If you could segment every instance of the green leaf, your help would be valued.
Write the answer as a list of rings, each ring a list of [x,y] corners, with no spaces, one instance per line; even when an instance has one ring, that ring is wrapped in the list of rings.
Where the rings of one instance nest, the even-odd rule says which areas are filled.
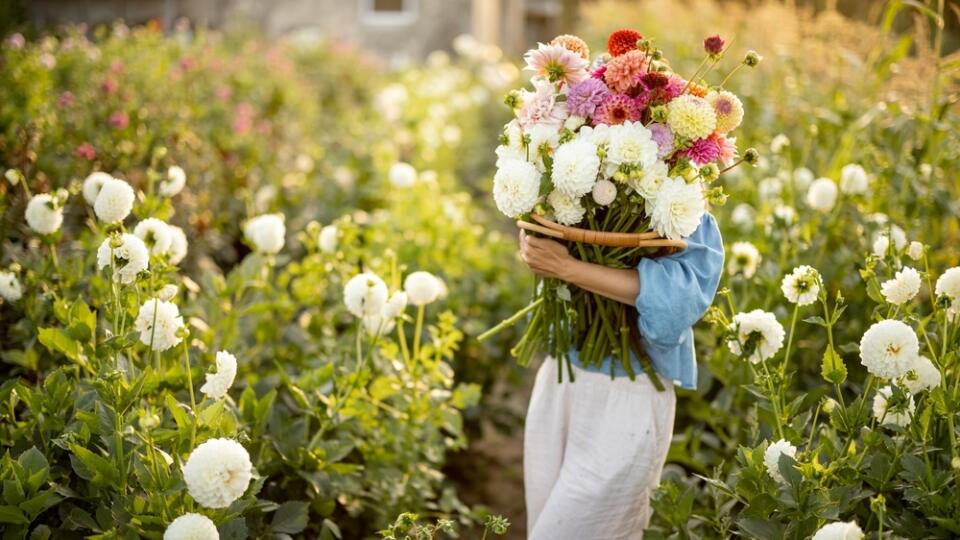
[[[39,331],[39,341],[53,352],[59,352],[74,361],[82,364],[86,362],[81,360],[81,347],[79,343],[68,335],[62,328],[41,328]]]
[[[86,448],[76,444],[70,446],[73,454],[92,476],[90,478],[91,482],[95,484],[107,484],[116,485],[118,480],[117,476],[117,472],[114,466],[110,461],[103,457],[95,454]],[[80,471],[76,471],[83,477]]]
[[[226,523],[219,528],[220,538],[222,540],[244,540],[249,537],[248,528],[245,519],[241,517],[230,521]]]
[[[34,446],[24,452],[19,456],[17,461],[26,471],[28,475],[28,490],[32,492],[37,490],[46,480],[49,472],[49,465],[47,460],[43,454]]]
[[[394,377],[382,376],[374,380],[369,389],[372,398],[377,401],[382,401],[391,396],[397,393],[397,382]]]
[[[0,523],[23,524],[28,524],[29,521],[20,509],[14,506],[2,505],[0,508]]]
[[[308,503],[301,501],[289,501],[280,505],[273,517],[271,524],[273,531],[283,533],[296,534],[302,531],[306,528],[308,521]]]
[[[821,374],[826,381],[835,384],[840,384],[844,382],[847,375],[847,371],[845,365],[840,357],[831,345],[828,345],[823,357],[821,367]]]
[[[752,518],[742,518],[737,522],[742,531],[745,532],[747,537],[762,540],[777,540],[783,537],[781,529],[777,523],[771,520]]]

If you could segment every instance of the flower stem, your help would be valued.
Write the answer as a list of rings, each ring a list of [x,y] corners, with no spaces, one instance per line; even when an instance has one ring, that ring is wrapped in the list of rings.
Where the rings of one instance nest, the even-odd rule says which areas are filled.
[[[531,303],[510,317],[478,336],[478,341],[483,341],[516,323],[528,313],[536,308],[543,303],[543,297],[541,297]]]
[[[192,377],[192,373],[188,349],[188,338],[183,338],[183,351],[184,365],[186,372],[191,405],[191,409],[193,412],[193,421],[191,429],[190,449],[195,448],[196,435],[198,428],[199,415],[198,413]]]
[[[418,306],[413,347],[413,356],[415,360],[419,358],[424,318],[425,310],[425,305]]]

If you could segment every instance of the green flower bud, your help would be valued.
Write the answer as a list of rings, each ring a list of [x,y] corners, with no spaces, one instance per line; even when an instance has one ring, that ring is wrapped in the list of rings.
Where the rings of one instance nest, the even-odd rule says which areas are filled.
[[[662,123],[666,122],[667,116],[667,110],[665,106],[661,105],[657,105],[650,109],[651,118],[654,122],[658,122]]]
[[[519,106],[520,102],[520,92],[515,89],[507,93],[504,98],[504,102],[510,109],[515,109]]]
[[[712,182],[719,178],[720,170],[718,166],[714,163],[711,163],[700,168],[700,174],[704,181],[708,182]]]
[[[710,189],[706,193],[706,197],[710,204],[716,206],[721,206],[725,204],[728,198],[727,194],[724,192],[722,187],[715,187]]]
[[[825,413],[829,414],[833,412],[837,406],[837,402],[831,398],[825,398],[822,405],[822,409]]]
[[[756,165],[759,159],[759,152],[754,148],[748,148],[744,154],[743,160],[748,164],[752,165]]]
[[[744,58],[743,63],[749,67],[754,67],[759,64],[763,57],[755,51],[749,50],[746,54]]]
[[[660,60],[663,56],[663,52],[659,49],[655,49],[657,50],[654,50],[651,56],[653,60]]]

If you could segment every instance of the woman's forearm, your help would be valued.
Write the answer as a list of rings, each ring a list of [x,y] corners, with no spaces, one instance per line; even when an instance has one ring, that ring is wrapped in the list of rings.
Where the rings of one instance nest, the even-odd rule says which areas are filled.
[[[560,277],[567,282],[589,291],[628,305],[633,305],[639,293],[640,285],[638,271],[634,269],[616,269],[597,264],[572,259],[566,266]]]

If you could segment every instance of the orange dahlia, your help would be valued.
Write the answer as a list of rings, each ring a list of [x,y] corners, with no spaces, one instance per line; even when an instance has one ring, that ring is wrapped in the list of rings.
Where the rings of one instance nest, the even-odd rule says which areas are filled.
[[[632,88],[639,83],[639,77],[644,73],[646,66],[646,59],[643,53],[638,50],[634,49],[611,59],[606,65],[606,69],[604,72],[604,79],[609,88],[620,93],[626,93]]]
[[[573,35],[565,34],[556,37],[549,43],[553,45],[559,45],[572,52],[576,53],[586,60],[590,59],[590,53],[588,45],[580,38]]]
[[[707,96],[709,89],[699,84],[690,81],[688,88],[688,92],[691,94],[702,98]]]
[[[637,48],[637,41],[644,37],[638,32],[631,29],[622,29],[614,32],[609,36],[607,46],[608,52],[614,57],[619,56]]]

